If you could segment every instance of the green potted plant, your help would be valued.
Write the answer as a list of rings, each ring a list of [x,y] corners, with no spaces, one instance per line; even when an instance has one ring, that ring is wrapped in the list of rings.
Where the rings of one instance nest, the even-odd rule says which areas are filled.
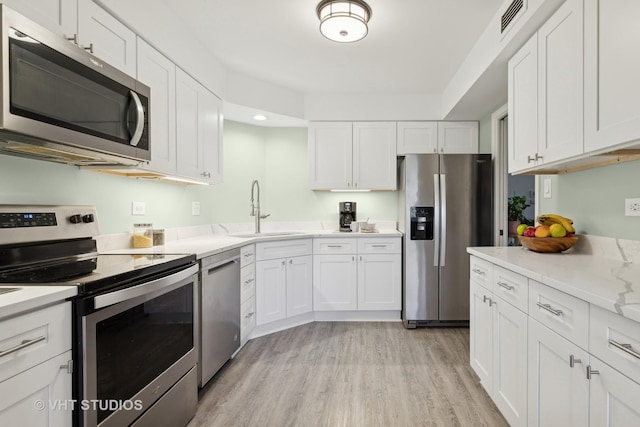
[[[528,220],[524,217],[523,212],[526,208],[530,206],[527,202],[525,196],[518,196],[516,195],[508,198],[508,230],[509,234],[514,235],[517,233],[517,227],[522,223],[528,223]]]

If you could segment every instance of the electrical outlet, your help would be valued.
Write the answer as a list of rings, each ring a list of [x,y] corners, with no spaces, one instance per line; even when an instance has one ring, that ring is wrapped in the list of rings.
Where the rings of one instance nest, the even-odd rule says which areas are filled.
[[[625,216],[640,216],[640,198],[631,198],[629,199],[625,199]]]
[[[145,215],[146,211],[146,207],[145,202],[132,202],[132,215]]]
[[[552,198],[552,190],[551,179],[546,177],[543,181],[543,198],[547,199]]]
[[[195,201],[193,202],[192,203],[192,216],[199,216],[201,212],[201,207],[200,202]]]

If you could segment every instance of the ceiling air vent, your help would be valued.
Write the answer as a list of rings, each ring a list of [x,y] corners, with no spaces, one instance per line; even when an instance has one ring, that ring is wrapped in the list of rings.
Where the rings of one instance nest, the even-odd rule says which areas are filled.
[[[523,8],[524,6],[524,0],[514,0],[508,7],[504,13],[501,18],[501,33],[504,33],[509,26],[509,25]]]

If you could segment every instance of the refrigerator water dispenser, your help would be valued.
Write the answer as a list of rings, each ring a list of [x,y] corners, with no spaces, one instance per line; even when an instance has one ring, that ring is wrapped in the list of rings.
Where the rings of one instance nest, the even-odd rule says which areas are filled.
[[[434,229],[433,225],[434,213],[434,207],[419,207],[413,206],[410,210],[411,231],[410,236],[410,240],[433,240],[434,236]]]

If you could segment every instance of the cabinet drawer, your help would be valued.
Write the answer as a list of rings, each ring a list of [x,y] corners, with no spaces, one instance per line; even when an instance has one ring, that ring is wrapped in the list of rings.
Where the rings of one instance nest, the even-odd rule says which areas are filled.
[[[357,239],[352,237],[347,238],[316,238],[313,242],[313,254],[353,254],[357,253]]]
[[[241,267],[242,267],[253,264],[255,261],[255,245],[251,244],[253,245],[248,245],[241,248]]]
[[[250,332],[255,328],[256,323],[255,296],[246,301],[241,304],[241,341],[245,340]]]
[[[395,253],[396,254],[401,253],[401,238],[358,238],[357,241],[359,254]]]
[[[294,240],[277,241],[257,243],[256,246],[256,261],[299,256],[310,255],[312,254],[312,239],[296,239]]]
[[[248,299],[255,296],[255,265],[249,265],[241,268],[241,273],[240,277],[241,283],[240,282],[241,290],[241,302],[244,303]]]
[[[470,256],[470,280],[471,280],[483,286],[488,289],[492,290],[492,284],[493,264],[489,262],[474,256]]]
[[[528,279],[524,276],[498,266],[494,266],[493,273],[493,291],[495,295],[500,297],[522,311],[527,313],[528,309]]]
[[[590,326],[589,349],[591,353],[640,384],[640,323],[636,322],[604,309],[591,305],[590,310]]]
[[[6,352],[4,356],[0,356],[0,381],[4,380],[42,362],[71,349],[72,343],[71,332],[72,328],[71,315],[71,303],[67,302],[49,307],[26,314],[5,320],[0,323],[0,352]],[[21,344],[25,347],[18,348]]]
[[[584,349],[588,349],[589,310],[589,306],[587,302],[579,299],[535,281],[529,280],[529,315],[551,329]]]

